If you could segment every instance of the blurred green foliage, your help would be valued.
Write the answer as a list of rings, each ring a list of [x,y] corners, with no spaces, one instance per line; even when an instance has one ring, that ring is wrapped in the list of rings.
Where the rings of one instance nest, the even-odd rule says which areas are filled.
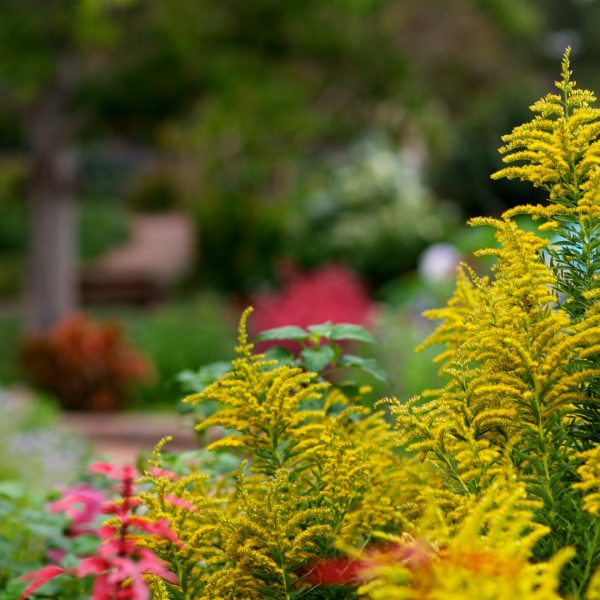
[[[129,168],[144,171],[144,162],[165,159],[174,189],[158,181],[141,183],[132,193],[134,205],[151,210],[173,205],[173,198],[182,194],[199,225],[198,281],[240,293],[273,280],[275,263],[287,250],[287,210],[294,193],[334,158],[372,130],[384,132],[398,149],[416,137],[428,150],[426,170],[434,175],[428,183],[440,197],[457,202],[469,213],[483,214],[515,203],[514,188],[487,182],[498,136],[520,117],[512,108],[537,95],[559,45],[573,44],[579,74],[591,76],[598,46],[599,3],[570,0],[423,0],[415,4],[390,0],[350,0],[286,2],[275,0],[144,0],[48,0],[41,9],[35,0],[6,0],[0,29],[0,71],[7,92],[0,99],[0,147],[27,150],[26,108],[47,96],[60,70],[66,68],[74,79],[70,101],[75,140],[84,146],[117,140],[139,155]],[[468,148],[480,159],[467,165],[463,157]],[[361,269],[369,270],[377,261],[368,259]],[[125,180],[115,194],[125,195]],[[401,254],[414,251],[401,245]]]
[[[159,213],[177,210],[181,208],[181,201],[179,191],[176,184],[173,180],[172,176],[165,172],[159,171],[152,171],[146,173],[144,172],[138,175],[130,184],[128,188],[126,198],[128,207],[134,212],[143,213]]]
[[[153,311],[140,311],[132,308],[98,309],[92,314],[99,319],[117,320],[123,328],[135,349],[143,353],[153,366],[157,374],[151,381],[135,389],[132,408],[144,410],[163,409],[174,409],[184,392],[184,387],[177,377],[179,373],[187,369],[194,369],[216,360],[230,360],[235,342],[235,321],[238,315],[219,297],[206,294],[182,301],[175,300],[167,306]],[[21,334],[21,327],[16,310],[7,310],[0,314],[0,339],[4,340],[0,348],[0,384],[14,383],[21,379],[18,358],[19,339]]]
[[[410,162],[415,158],[408,148],[401,152],[382,137],[370,137],[356,144],[336,160],[333,166],[328,165],[307,184],[310,191],[302,191],[290,226],[293,256],[304,266],[313,267],[331,261],[344,263],[360,274],[376,288],[415,266],[418,255],[426,246],[447,237],[458,220],[457,210],[452,204],[436,201],[432,191],[423,180],[422,168]]]
[[[51,513],[45,509],[43,495],[35,494],[19,481],[1,480],[0,486],[0,597],[4,600],[17,600],[27,584],[17,581],[19,577],[44,565],[46,560],[47,543],[61,538],[66,522],[64,515]]]
[[[229,313],[227,307],[218,296],[203,295],[199,297],[173,303],[165,307],[152,312],[143,312],[123,309],[118,311],[118,318],[136,349],[142,352],[155,368],[156,376],[151,383],[138,387],[135,392],[134,407],[139,409],[174,408],[182,395],[183,389],[177,377],[179,373],[187,369],[196,369],[205,364],[218,360],[229,360],[232,356],[232,349],[235,344],[235,315]]]

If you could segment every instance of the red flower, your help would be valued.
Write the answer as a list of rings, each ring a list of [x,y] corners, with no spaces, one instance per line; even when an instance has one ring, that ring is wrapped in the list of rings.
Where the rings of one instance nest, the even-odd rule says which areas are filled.
[[[280,292],[273,294],[263,294],[253,299],[255,311],[252,321],[253,330],[258,331],[288,325],[295,325],[305,327],[312,324],[330,321],[334,323],[351,323],[369,326],[373,317],[373,305],[364,286],[355,274],[343,267],[336,265],[327,265],[317,270],[304,274],[294,271],[288,275]]]
[[[94,531],[102,541],[95,556],[82,557],[78,568],[67,570],[57,565],[47,566],[23,577],[24,581],[33,580],[20,598],[26,598],[45,583],[58,575],[65,573],[79,577],[94,576],[91,600],[112,600],[116,599],[149,600],[149,590],[143,574],[153,574],[169,582],[177,582],[176,576],[167,569],[163,561],[150,549],[136,545],[136,536],[131,534],[133,528],[152,536],[168,540],[181,547],[181,542],[171,529],[167,520],[150,521],[132,513],[133,509],[140,505],[140,500],[134,496],[134,479],[138,472],[131,466],[118,466],[107,463],[96,463],[90,466],[90,471],[103,474],[119,482],[117,488],[121,496],[118,500],[102,504],[102,511],[116,516],[115,523],[105,525]],[[78,524],[87,523],[92,513],[96,515],[104,495],[88,486],[81,486],[72,490],[60,500],[51,505],[51,510],[67,512],[74,520],[79,519]],[[82,505],[82,509],[77,511],[76,504]]]
[[[312,585],[356,585],[369,578],[369,572],[376,568],[385,564],[402,563],[413,571],[425,569],[429,566],[432,556],[432,552],[424,543],[417,541],[409,542],[411,543],[382,545],[369,548],[358,558],[354,559],[348,557],[323,559],[316,561],[305,574],[306,581]]]

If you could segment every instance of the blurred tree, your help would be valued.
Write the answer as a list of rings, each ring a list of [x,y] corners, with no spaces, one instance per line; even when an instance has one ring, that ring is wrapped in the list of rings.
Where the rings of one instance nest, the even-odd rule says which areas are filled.
[[[0,84],[3,114],[15,114],[21,125],[21,136],[29,156],[28,196],[30,217],[28,271],[26,286],[27,324],[30,330],[46,330],[76,306],[76,194],[77,172],[76,145],[79,116],[74,110],[74,101],[83,77],[83,70],[93,50],[109,43],[117,32],[111,21],[111,11],[127,2],[122,0],[4,0],[0,22]]]
[[[31,153],[30,196],[32,211],[29,290],[31,328],[47,328],[74,303],[74,257],[77,150],[81,142],[118,139],[176,157],[177,173],[199,222],[203,280],[231,290],[243,291],[270,278],[273,265],[287,245],[284,208],[303,169],[311,170],[371,130],[385,130],[396,144],[408,133],[445,141],[473,106],[486,106],[491,92],[511,85],[534,68],[532,50],[548,31],[541,0],[424,0],[412,3],[389,0],[307,0],[292,2],[269,0],[4,0],[0,25],[0,145],[21,144]],[[456,146],[447,141],[440,156],[445,161]]]

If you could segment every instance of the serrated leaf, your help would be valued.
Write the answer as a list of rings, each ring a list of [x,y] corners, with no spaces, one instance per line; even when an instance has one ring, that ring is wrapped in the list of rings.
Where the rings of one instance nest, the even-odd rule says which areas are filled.
[[[260,332],[256,337],[256,341],[270,341],[285,340],[300,341],[306,339],[309,335],[308,331],[296,326],[282,326],[284,327],[274,328]]]
[[[335,351],[331,346],[323,345],[316,349],[310,348],[305,348],[300,354],[305,366],[306,370],[316,372],[322,371],[327,365],[331,363],[335,356]]]
[[[374,344],[376,341],[372,334],[364,327],[356,324],[344,323],[334,324],[331,336],[331,340],[350,340],[361,341],[367,343]]]

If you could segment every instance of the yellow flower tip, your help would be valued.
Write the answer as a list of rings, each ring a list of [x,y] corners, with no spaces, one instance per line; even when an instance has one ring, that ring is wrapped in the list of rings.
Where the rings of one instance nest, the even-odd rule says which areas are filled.
[[[563,55],[561,63],[561,75],[563,83],[569,83],[572,72],[570,69],[570,59],[572,50],[571,46],[567,46]]]
[[[556,221],[552,220],[541,224],[538,228],[540,232],[556,230],[559,226],[559,223]]]

